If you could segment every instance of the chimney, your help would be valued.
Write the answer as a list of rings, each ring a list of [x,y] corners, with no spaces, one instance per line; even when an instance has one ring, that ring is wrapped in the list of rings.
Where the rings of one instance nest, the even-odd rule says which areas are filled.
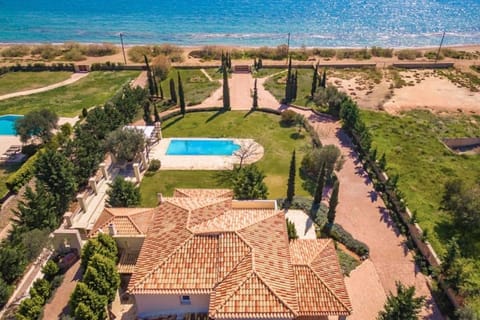
[[[157,193],[157,202],[159,206],[161,203],[163,203],[163,197],[162,193]]]
[[[73,213],[69,211],[65,213],[64,216],[63,215],[66,225],[67,228],[71,228],[72,224],[72,217]]]
[[[108,226],[109,231],[109,235],[113,236],[117,234],[117,231],[115,225],[112,223],[111,222]]]

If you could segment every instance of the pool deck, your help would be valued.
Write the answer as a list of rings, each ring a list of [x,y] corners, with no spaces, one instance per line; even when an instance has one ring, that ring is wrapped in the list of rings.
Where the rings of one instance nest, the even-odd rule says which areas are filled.
[[[154,145],[151,150],[149,155],[150,159],[157,159],[161,161],[161,170],[229,170],[233,168],[234,164],[238,164],[240,162],[239,157],[233,155],[231,156],[210,156],[187,155],[183,156],[179,155],[165,155],[171,140],[170,138],[161,139],[158,144]],[[264,151],[263,147],[252,139],[232,139],[235,143],[244,146],[248,146],[253,145],[255,149],[248,158],[244,160],[244,164],[252,163],[258,161],[263,157]],[[194,138],[184,138],[187,139],[196,139]],[[203,139],[210,139],[208,138],[200,138]]]

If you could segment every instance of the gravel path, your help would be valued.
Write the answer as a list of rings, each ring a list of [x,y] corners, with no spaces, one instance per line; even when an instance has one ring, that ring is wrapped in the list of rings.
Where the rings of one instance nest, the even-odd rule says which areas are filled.
[[[0,100],[4,100],[16,97],[29,95],[44,92],[49,91],[56,88],[68,85],[74,83],[87,76],[88,76],[88,73],[73,73],[70,78],[61,82],[57,83],[47,86],[35,89],[28,90],[17,92],[12,93],[0,96]]]
[[[359,162],[357,155],[353,150],[349,139],[340,127],[339,122],[334,122],[327,117],[317,116],[309,111],[293,110],[305,115],[318,132],[324,145],[332,144],[338,146],[346,160],[341,171],[337,175],[340,181],[339,204],[337,208],[336,221],[352,234],[356,238],[366,243],[370,249],[370,257],[345,280],[352,301],[354,310],[349,319],[356,320],[373,319],[384,304],[386,295],[391,291],[395,293],[395,282],[400,281],[406,285],[415,285],[418,295],[426,295],[428,306],[422,312],[423,319],[444,319],[433,299],[427,284],[427,278],[419,271],[414,262],[414,258],[404,244],[405,238],[399,234],[386,210],[383,200],[377,195],[369,178]],[[369,288],[366,295],[365,288]]]

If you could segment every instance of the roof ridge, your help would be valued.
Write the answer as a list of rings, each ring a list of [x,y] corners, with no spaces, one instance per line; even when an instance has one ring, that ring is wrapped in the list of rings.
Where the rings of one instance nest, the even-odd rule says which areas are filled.
[[[195,235],[191,234],[183,243],[179,245],[166,257],[155,266],[150,272],[146,273],[140,281],[136,283],[132,290],[133,291],[158,269],[162,266],[175,254],[182,248],[186,245],[186,243],[193,239]]]
[[[104,227],[108,226],[111,222],[116,216],[109,211],[110,210],[105,210],[110,216],[104,223],[99,226],[100,227],[95,228],[96,233],[100,232]],[[93,236],[93,232],[91,232],[95,229],[92,229],[89,233],[90,236]]]
[[[327,247],[333,240],[331,239],[327,239],[321,248],[316,255],[312,256],[314,257],[305,265],[311,266],[309,264],[315,260]],[[318,241],[316,241],[320,239],[307,239],[310,240],[315,240],[318,244]],[[308,240],[306,239],[299,239],[300,241],[304,240]]]
[[[282,214],[283,214],[283,212],[278,210],[272,209],[271,209],[273,213],[272,214],[262,218],[257,221],[242,228],[235,231],[235,232],[243,230],[247,228],[249,228],[258,224],[277,215]]]
[[[223,307],[233,296],[241,287],[247,280],[249,280],[254,273],[253,271],[254,270],[250,271],[250,275],[246,277],[245,278],[231,293],[226,299],[223,299],[223,303],[219,307]],[[224,278],[224,279],[235,271],[244,260],[248,258],[248,256],[251,256],[253,262],[253,256],[254,256],[252,252],[250,252],[244,256],[236,265]],[[216,310],[215,308],[213,315],[214,314],[218,311],[218,306]],[[218,286],[218,282],[217,285],[215,286]]]
[[[132,224],[139,234],[142,234],[142,232],[135,222],[133,220],[131,217],[132,216],[127,216],[127,218]],[[144,212],[139,212],[142,213]]]
[[[342,299],[338,297],[334,290],[329,287],[322,278],[322,277],[319,276],[311,266],[310,264],[306,265],[319,280],[335,298],[335,299],[341,303],[341,304],[346,310],[351,311],[351,308],[345,305],[345,304]]]
[[[275,291],[275,290],[271,288],[263,278],[257,273],[255,269],[253,269],[253,275],[254,273],[263,284],[279,301],[288,309],[296,316],[298,315],[289,305],[289,304],[284,301]],[[297,301],[298,303],[298,298]]]

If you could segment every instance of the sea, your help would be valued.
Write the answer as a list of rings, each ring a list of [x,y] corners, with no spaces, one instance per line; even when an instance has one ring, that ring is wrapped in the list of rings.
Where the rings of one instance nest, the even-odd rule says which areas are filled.
[[[121,34],[126,45],[158,43],[170,43],[180,45],[204,45],[221,44],[245,46],[275,46],[289,43],[293,47],[364,47],[368,46],[397,47],[415,47],[438,46],[445,31],[444,45],[480,44],[480,0],[263,0],[37,0],[0,0],[0,43],[60,43],[71,41],[88,43],[111,42],[119,43]]]

